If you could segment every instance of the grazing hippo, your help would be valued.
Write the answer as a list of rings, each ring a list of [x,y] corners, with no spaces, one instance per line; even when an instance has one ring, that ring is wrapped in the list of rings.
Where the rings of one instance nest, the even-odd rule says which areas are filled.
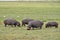
[[[4,22],[5,27],[8,25],[14,26],[12,25],[16,26],[14,27],[19,26],[20,28],[20,22],[17,21],[12,19],[8,19],[4,20]]]
[[[51,27],[59,28],[58,27],[58,23],[56,22],[49,22],[46,24],[46,28]]]
[[[41,21],[30,21],[27,27],[27,30],[31,30],[29,29],[33,28],[31,29],[38,28],[42,29],[43,22]]]
[[[24,26],[30,22],[31,21],[33,21],[33,19],[25,18],[27,19],[23,19],[22,22],[22,26]]]

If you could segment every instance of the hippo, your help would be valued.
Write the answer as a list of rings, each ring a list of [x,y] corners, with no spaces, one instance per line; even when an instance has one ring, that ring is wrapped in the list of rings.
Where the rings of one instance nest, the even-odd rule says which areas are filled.
[[[32,19],[26,18],[22,20],[22,26],[28,25],[29,22],[34,20]]]
[[[5,27],[8,25],[14,26],[13,25],[16,27],[16,26],[20,27],[20,22],[17,21],[13,19],[5,19],[4,22]]]
[[[47,23],[46,23],[45,27],[48,28],[49,27],[53,27],[58,28],[58,23],[56,22],[49,22]]]
[[[31,30],[29,29],[33,28],[31,29],[38,28],[42,29],[43,22],[41,21],[36,20],[38,21],[36,21],[35,19],[34,21],[30,21],[27,27],[27,30]]]

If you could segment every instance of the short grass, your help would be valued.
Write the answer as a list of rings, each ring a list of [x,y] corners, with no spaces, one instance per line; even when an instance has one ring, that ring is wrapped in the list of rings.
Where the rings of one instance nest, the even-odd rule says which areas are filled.
[[[55,3],[51,2],[49,3],[43,2],[45,3],[41,2],[0,2],[0,40],[60,40],[60,3]],[[46,21],[43,23],[45,24],[45,22],[49,21],[57,21],[59,23],[59,27],[57,28],[51,27],[53,28],[48,28],[46,29],[44,24],[43,27],[42,29],[34,30],[27,30],[26,31],[27,27],[21,27],[23,26],[19,27],[13,27],[7,26],[9,27],[4,27],[3,20],[6,18],[13,18],[21,22],[22,19],[25,18],[31,18],[37,20],[41,20]],[[3,17],[6,16],[5,18]],[[18,16],[20,17],[17,17]]]

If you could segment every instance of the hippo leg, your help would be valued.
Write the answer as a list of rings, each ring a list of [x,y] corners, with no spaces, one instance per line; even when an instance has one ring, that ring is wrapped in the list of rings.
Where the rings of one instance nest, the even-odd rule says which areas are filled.
[[[22,27],[20,25],[17,27]]]
[[[42,26],[40,26],[40,29],[42,29]]]
[[[34,27],[32,27],[32,30],[34,30]]]
[[[56,25],[55,28],[58,28],[58,25]]]
[[[23,24],[22,22],[22,26],[25,26],[24,22]]]
[[[17,26],[15,25],[14,25],[15,27]]]
[[[46,25],[46,28],[50,27]]]
[[[8,24],[5,24],[5,28],[7,25]]]
[[[25,24],[22,24],[22,26],[25,26]]]
[[[13,25],[10,26],[13,27]]]
[[[24,25],[25,27],[25,24]]]
[[[22,25],[23,27],[23,24]]]

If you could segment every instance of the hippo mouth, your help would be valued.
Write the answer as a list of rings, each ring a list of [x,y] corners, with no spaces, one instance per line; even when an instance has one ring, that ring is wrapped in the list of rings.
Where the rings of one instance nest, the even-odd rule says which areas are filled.
[[[30,30],[31,28],[32,27],[28,27],[27,30]]]
[[[31,29],[26,29],[29,30]]]

